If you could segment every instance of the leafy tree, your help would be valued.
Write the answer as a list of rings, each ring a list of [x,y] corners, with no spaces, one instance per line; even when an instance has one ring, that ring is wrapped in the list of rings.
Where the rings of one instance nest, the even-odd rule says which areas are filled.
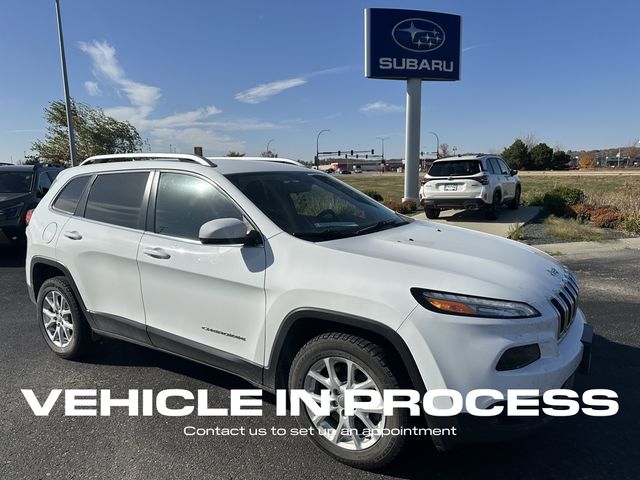
[[[245,155],[245,153],[241,153],[236,151],[230,151],[225,155],[228,157],[244,157]]]
[[[117,153],[128,153],[141,151],[144,144],[136,128],[128,122],[119,121],[105,114],[102,110],[83,103],[72,102],[72,114],[78,159],[82,160],[93,155]],[[28,161],[35,162],[47,162],[68,165],[70,160],[65,103],[59,100],[51,102],[49,106],[45,108],[45,115],[48,125],[44,140],[36,140],[31,147],[35,154],[28,157]]]
[[[512,144],[502,152],[502,157],[509,165],[513,169],[518,169],[529,168],[530,164],[528,148],[521,139],[516,139]]]
[[[540,143],[531,149],[529,153],[531,166],[529,167],[532,169],[542,170],[546,169],[551,168],[554,150],[545,143]]]
[[[562,150],[554,151],[552,159],[550,168],[554,170],[560,170],[565,169],[567,165],[571,160],[571,156]]]
[[[276,158],[278,155],[270,150],[266,151],[263,151],[260,156],[264,158]]]

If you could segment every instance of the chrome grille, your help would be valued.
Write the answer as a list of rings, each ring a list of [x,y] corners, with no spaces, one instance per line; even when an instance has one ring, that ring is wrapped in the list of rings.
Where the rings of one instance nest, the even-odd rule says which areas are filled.
[[[572,323],[576,314],[579,292],[577,281],[574,275],[569,269],[565,267],[563,279],[564,283],[561,289],[550,298],[550,302],[556,311],[558,316],[558,330],[557,334],[558,338],[562,338]]]

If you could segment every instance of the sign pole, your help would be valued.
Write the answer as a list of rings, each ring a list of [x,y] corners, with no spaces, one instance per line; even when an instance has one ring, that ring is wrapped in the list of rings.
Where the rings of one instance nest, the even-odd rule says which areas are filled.
[[[419,162],[420,140],[421,106],[421,86],[422,80],[419,78],[409,78],[407,81],[406,92],[406,118],[405,151],[404,196],[402,201],[412,201],[417,202],[418,198],[418,178]]]

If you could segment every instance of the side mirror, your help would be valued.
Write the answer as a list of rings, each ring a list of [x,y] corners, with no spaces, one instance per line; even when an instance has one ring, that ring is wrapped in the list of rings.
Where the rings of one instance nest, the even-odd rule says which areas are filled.
[[[518,174],[518,171],[516,170],[511,170],[510,173],[511,176],[514,176]]]
[[[199,231],[199,239],[204,244],[213,244],[217,245],[230,244],[238,244],[251,245],[259,244],[261,240],[260,234],[254,230],[247,233],[247,228],[244,222],[235,218],[222,218],[209,221],[202,225]]]

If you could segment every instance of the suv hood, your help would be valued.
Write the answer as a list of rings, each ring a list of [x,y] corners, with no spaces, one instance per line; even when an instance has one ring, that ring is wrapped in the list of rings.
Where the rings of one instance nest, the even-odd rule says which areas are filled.
[[[463,228],[423,221],[414,221],[406,225],[366,235],[325,242],[319,244],[332,249],[370,258],[379,262],[380,281],[411,283],[406,287],[417,287],[485,297],[530,302],[539,301],[560,289],[564,275],[564,267],[549,255],[534,248],[508,239]]]
[[[5,207],[10,206],[13,204],[18,203],[18,201],[24,200],[31,196],[31,193],[0,193],[0,207]]]

